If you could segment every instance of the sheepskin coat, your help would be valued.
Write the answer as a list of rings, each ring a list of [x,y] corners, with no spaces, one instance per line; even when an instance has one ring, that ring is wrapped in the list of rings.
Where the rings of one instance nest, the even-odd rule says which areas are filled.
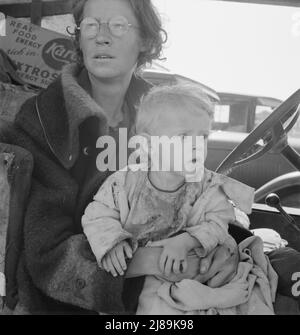
[[[20,109],[13,124],[5,124],[0,127],[0,142],[8,143],[26,148],[32,155],[34,164],[32,176],[30,194],[24,218],[24,241],[21,258],[18,265],[17,277],[18,283],[18,302],[14,313],[45,314],[79,314],[100,312],[109,313],[125,313],[123,294],[132,297],[122,277],[114,278],[99,268],[82,231],[80,220],[85,207],[93,193],[109,174],[100,172],[95,173],[83,193],[79,194],[79,184],[70,172],[80,158],[79,127],[88,117],[96,117],[99,122],[99,136],[107,133],[107,122],[102,109],[91,97],[78,79],[86,69],[81,69],[76,65],[67,65],[64,70],[61,77],[38,95],[27,100]],[[148,90],[150,85],[140,78],[134,76],[130,84],[125,100],[133,123],[135,119],[136,107],[142,95]],[[136,281],[133,287],[138,288]]]

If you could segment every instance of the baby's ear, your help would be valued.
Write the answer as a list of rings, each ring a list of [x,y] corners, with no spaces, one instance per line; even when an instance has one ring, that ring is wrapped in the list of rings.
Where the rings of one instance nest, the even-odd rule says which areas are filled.
[[[130,140],[130,141],[136,145],[137,144],[139,144],[140,148],[143,152],[149,153],[151,149],[151,137],[149,134],[142,132],[137,134]]]
[[[151,143],[151,137],[148,133],[142,132],[143,133],[139,133],[138,136],[144,137],[147,141],[148,145],[152,144]]]

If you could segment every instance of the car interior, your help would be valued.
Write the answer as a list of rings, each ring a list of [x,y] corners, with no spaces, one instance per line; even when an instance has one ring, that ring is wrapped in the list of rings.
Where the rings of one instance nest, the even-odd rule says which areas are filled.
[[[275,230],[284,240],[288,241],[290,247],[300,251],[300,153],[293,145],[290,135],[299,126],[300,102],[300,89],[282,102],[278,102],[278,105],[256,119],[254,129],[248,129],[250,101],[241,99],[231,103],[225,96],[217,110],[213,127],[215,131],[210,135],[209,152],[206,166],[216,172],[224,174],[248,184],[256,189],[252,213],[249,217],[251,225],[249,229],[267,228]],[[4,258],[7,251],[6,240],[8,234],[14,238],[17,245],[20,238],[23,216],[26,206],[26,200],[29,194],[32,165],[31,155],[24,149],[0,142],[0,256]],[[9,1],[0,1],[0,11],[10,16],[19,17],[31,17],[31,23],[40,24],[42,16],[51,15],[65,14],[70,12],[70,1],[41,1],[24,2],[9,4]],[[263,5],[300,7],[300,1],[264,0],[234,0],[241,3],[254,3]],[[37,93],[27,88],[19,88],[12,93],[17,96],[21,89],[25,99]],[[157,80],[153,74],[153,83],[162,83],[170,80]],[[6,110],[1,99],[1,88],[0,91],[0,110]],[[261,168],[268,159],[268,169],[264,170]],[[5,271],[5,264],[0,264],[0,272]],[[8,120],[10,116],[3,113],[2,119]],[[232,148],[232,139],[235,135],[236,145]],[[7,252],[13,252],[11,245]],[[8,84],[0,83],[0,87]],[[228,135],[221,131],[229,131]],[[233,2],[231,0],[218,0],[223,1]]]

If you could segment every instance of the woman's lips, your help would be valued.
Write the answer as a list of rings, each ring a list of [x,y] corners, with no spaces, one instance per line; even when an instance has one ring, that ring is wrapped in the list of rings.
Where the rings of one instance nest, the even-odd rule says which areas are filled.
[[[96,59],[102,60],[113,59],[114,57],[110,55],[106,54],[97,54],[93,57]]]
[[[97,63],[95,64],[110,64],[110,62],[112,62],[115,58],[111,56],[96,56],[92,59]]]

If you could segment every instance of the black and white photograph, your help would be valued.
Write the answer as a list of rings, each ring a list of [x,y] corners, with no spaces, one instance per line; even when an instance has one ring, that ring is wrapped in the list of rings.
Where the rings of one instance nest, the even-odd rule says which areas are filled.
[[[99,316],[99,331],[139,333],[164,331],[198,333],[205,316],[300,315],[300,0],[0,0],[0,316],[22,315]]]

